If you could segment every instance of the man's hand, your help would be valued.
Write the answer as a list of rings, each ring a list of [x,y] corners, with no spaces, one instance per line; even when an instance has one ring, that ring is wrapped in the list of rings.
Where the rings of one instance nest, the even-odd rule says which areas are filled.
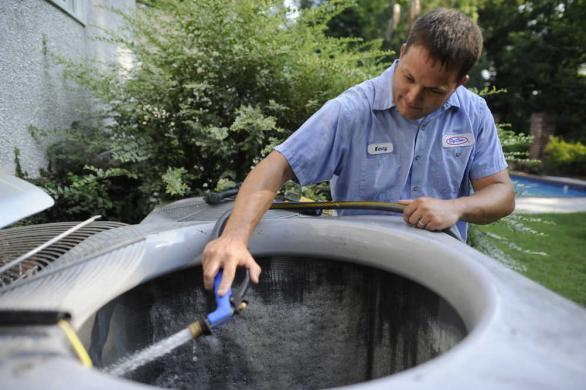
[[[408,206],[403,210],[403,215],[405,222],[418,228],[433,231],[443,230],[452,226],[461,218],[462,214],[456,200],[445,200],[427,197],[421,197],[414,200],[400,200],[399,203]]]
[[[217,292],[221,296],[225,295],[232,284],[234,279],[237,265],[247,267],[252,283],[258,283],[261,270],[261,268],[255,261],[248,250],[246,245],[242,241],[224,237],[222,237],[208,243],[203,251],[202,263],[204,271],[204,285],[207,290],[213,287],[215,276],[221,267],[223,270],[223,276]]]
[[[284,182],[294,177],[293,171],[284,156],[277,151],[273,151],[255,167],[245,180],[240,188],[233,210],[220,238],[207,244],[204,250],[202,260],[205,289],[212,289],[215,277],[220,268],[223,268],[223,277],[218,290],[220,295],[224,295],[230,287],[233,281],[237,266],[247,267],[252,283],[258,283],[261,269],[252,257],[247,247],[250,236],[264,214],[270,207],[277,191]]]
[[[488,224],[512,213],[515,207],[515,196],[514,187],[506,169],[492,175],[470,181],[474,189],[474,194],[455,199],[447,200],[425,197],[421,197],[414,200],[402,200],[398,202],[407,206],[404,211],[404,219],[407,223],[426,230],[442,230],[451,226],[460,220],[476,224]]]

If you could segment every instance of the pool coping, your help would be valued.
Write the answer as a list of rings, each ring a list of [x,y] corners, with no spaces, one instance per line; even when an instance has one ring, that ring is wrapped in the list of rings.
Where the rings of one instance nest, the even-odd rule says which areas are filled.
[[[550,197],[528,196],[526,197],[516,197],[516,204],[514,212],[518,213],[535,214],[542,213],[563,213],[586,212],[586,197]],[[563,184],[582,190],[586,190],[586,180],[572,178],[551,176],[545,176],[529,174],[523,172],[511,171],[509,174],[530,179],[535,179],[550,183]]]
[[[582,190],[586,190],[586,180],[576,179],[578,178],[572,178],[557,176],[544,176],[540,175],[528,174],[523,172],[511,171],[510,174],[512,175],[524,177],[530,179],[535,179],[553,183],[570,185],[571,186],[577,187]]]

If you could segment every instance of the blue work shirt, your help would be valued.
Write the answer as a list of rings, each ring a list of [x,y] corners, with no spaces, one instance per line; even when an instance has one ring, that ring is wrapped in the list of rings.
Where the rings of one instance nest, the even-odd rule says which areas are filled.
[[[403,119],[393,103],[392,79],[398,60],[392,65],[379,76],[355,86],[328,102],[283,143],[274,148],[286,158],[300,184],[306,185],[329,180],[333,199],[339,201],[354,200],[394,202],[400,199],[413,199],[424,196],[442,199],[453,199],[469,195],[471,190],[471,181],[498,173],[507,167],[493,118],[484,99],[460,86],[439,109],[418,120]],[[458,229],[463,239],[467,237],[467,223],[458,222]],[[344,215],[368,212],[345,210]]]

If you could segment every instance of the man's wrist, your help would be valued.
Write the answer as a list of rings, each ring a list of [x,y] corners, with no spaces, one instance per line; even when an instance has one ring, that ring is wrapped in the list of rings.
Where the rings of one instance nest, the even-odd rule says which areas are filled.
[[[464,196],[459,198],[453,199],[451,200],[452,204],[452,208],[455,213],[456,213],[458,221],[459,220],[465,220],[466,216],[467,204],[468,197]]]
[[[231,228],[227,227],[223,232],[221,236],[223,238],[235,242],[241,242],[246,246],[248,242],[250,235],[245,228]]]

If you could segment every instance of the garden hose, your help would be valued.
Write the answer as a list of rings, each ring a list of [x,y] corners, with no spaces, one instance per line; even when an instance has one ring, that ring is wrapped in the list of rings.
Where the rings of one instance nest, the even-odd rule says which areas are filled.
[[[400,203],[388,202],[364,201],[327,201],[323,202],[273,202],[270,209],[277,210],[288,210],[297,211],[304,214],[320,215],[321,210],[351,209],[370,210],[385,211],[389,212],[402,213],[406,206]],[[460,241],[461,241],[459,234],[454,231],[455,225],[440,231],[444,233]]]
[[[296,211],[303,214],[307,214],[319,216],[322,210],[352,209],[361,210],[373,210],[400,213],[403,212],[406,206],[402,204],[393,202],[361,201],[328,201],[320,202],[310,201],[308,202],[304,201],[302,202],[273,202],[269,209],[276,210],[287,210]],[[212,231],[212,240],[219,237],[233,209],[227,209],[217,221]],[[455,225],[440,231],[460,241],[462,241],[458,233],[454,231]]]
[[[271,205],[270,209],[301,210],[314,210],[337,209],[351,209],[372,210],[402,213],[406,206],[400,203],[367,201],[333,201],[315,202],[275,202]]]

